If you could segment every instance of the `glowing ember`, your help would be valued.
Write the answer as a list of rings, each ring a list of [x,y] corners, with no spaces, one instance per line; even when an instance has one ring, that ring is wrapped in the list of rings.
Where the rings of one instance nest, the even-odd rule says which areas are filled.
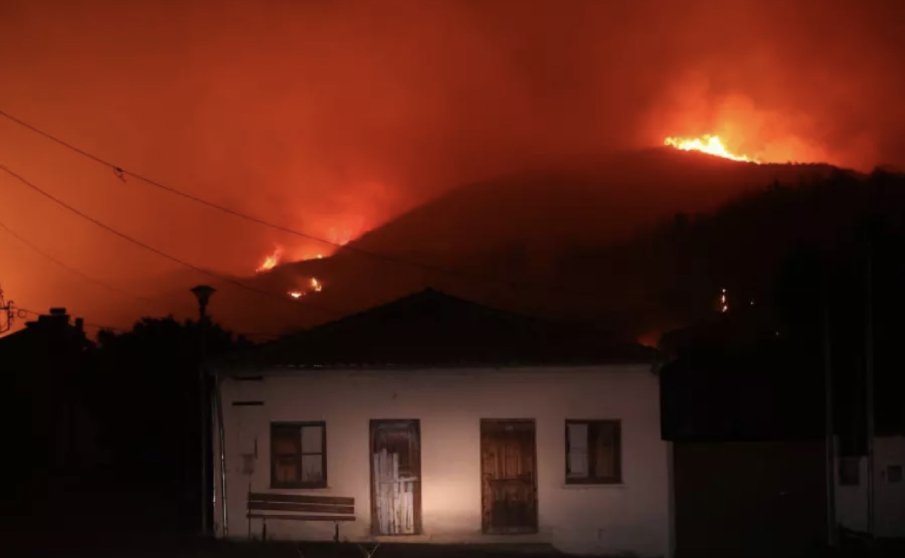
[[[306,288],[298,288],[287,291],[287,295],[293,299],[297,300],[308,295],[310,293],[323,291],[323,285],[316,277],[311,277]]]
[[[282,247],[277,246],[272,254],[266,256],[260,265],[255,269],[259,273],[268,271],[274,268],[281,260],[283,252]]]
[[[697,138],[671,137],[667,137],[664,141],[664,145],[670,146],[683,151],[699,151],[711,155],[725,158],[737,161],[758,163],[758,161],[745,155],[741,155],[732,153],[724,146],[719,136],[707,134]]]

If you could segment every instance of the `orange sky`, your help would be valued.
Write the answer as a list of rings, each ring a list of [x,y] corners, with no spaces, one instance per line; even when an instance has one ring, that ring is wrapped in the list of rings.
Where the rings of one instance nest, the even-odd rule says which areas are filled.
[[[898,2],[661,1],[563,2],[185,2],[58,2],[7,0],[0,5],[0,108],[125,167],[224,204],[334,240],[346,240],[458,184],[530,165],[546,164],[614,149],[659,145],[666,135],[720,134],[731,148],[765,160],[822,160],[866,170],[880,163],[905,167],[905,41],[905,4]],[[234,274],[252,273],[264,254],[281,244],[290,258],[330,251],[207,210],[127,180],[5,121],[0,121],[0,162],[111,225],[199,265]],[[0,176],[3,222],[64,262],[133,292],[153,293],[155,278],[173,272],[174,265],[115,239]],[[0,231],[0,282],[8,297],[36,310],[64,304],[87,316],[109,317],[108,307],[141,304],[121,299],[57,268]]]

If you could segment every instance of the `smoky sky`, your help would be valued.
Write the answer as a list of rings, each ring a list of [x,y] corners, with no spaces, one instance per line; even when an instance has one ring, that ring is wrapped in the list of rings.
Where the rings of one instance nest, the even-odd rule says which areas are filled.
[[[905,72],[905,4],[898,2],[451,1],[309,2],[54,2],[4,0],[0,6],[0,108],[130,169],[227,205],[342,243],[462,183],[534,166],[567,164],[576,158],[661,144],[664,136],[718,133],[737,149],[767,160],[819,160],[863,170],[882,164],[905,167]],[[132,182],[4,121],[0,123],[0,161],[112,225],[202,266],[237,274],[249,273],[276,244],[296,259],[331,250],[214,213]],[[63,261],[130,290],[146,292],[173,267],[92,227],[1,177],[3,222]],[[111,300],[0,233],[0,285],[26,305],[74,304],[89,313]]]

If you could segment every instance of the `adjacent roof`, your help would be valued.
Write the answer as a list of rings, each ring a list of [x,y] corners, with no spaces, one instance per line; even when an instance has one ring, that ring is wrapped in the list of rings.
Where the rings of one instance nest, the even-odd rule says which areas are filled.
[[[820,439],[823,435],[823,373],[820,346],[809,346],[800,339],[794,340],[770,328],[759,316],[737,312],[669,333],[661,341],[661,349],[670,359],[659,368],[661,403],[661,433],[664,439],[677,442]]]
[[[51,308],[49,313],[40,315],[36,320],[26,322],[26,327],[0,338],[0,353],[8,358],[13,354],[35,352],[35,356],[46,357],[53,356],[46,353],[52,349],[58,351],[63,348],[78,350],[91,346],[91,342],[85,337],[82,318],[77,318],[74,324],[70,322],[70,317],[64,308]]]
[[[505,366],[551,364],[651,363],[656,355],[654,350],[629,342],[621,341],[587,327],[552,323],[491,308],[431,289],[427,289],[386,304],[263,345],[260,350],[222,363],[234,366],[293,366],[394,367]]]

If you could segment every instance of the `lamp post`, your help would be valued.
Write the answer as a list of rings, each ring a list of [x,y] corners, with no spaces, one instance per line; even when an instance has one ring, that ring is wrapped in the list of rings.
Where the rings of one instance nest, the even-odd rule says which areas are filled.
[[[206,309],[210,298],[216,291],[213,287],[201,284],[203,285],[198,285],[192,288],[191,291],[195,296],[198,302],[199,308],[199,318],[201,322],[205,322],[207,319]]]
[[[209,433],[209,414],[208,391],[205,370],[206,348],[206,337],[208,318],[206,311],[209,300],[216,289],[208,285],[198,285],[190,289],[198,301],[199,311],[199,364],[198,369],[199,425],[200,471],[199,497],[200,503],[200,530],[202,535],[209,535],[210,528],[211,507],[208,502],[210,470]]]

